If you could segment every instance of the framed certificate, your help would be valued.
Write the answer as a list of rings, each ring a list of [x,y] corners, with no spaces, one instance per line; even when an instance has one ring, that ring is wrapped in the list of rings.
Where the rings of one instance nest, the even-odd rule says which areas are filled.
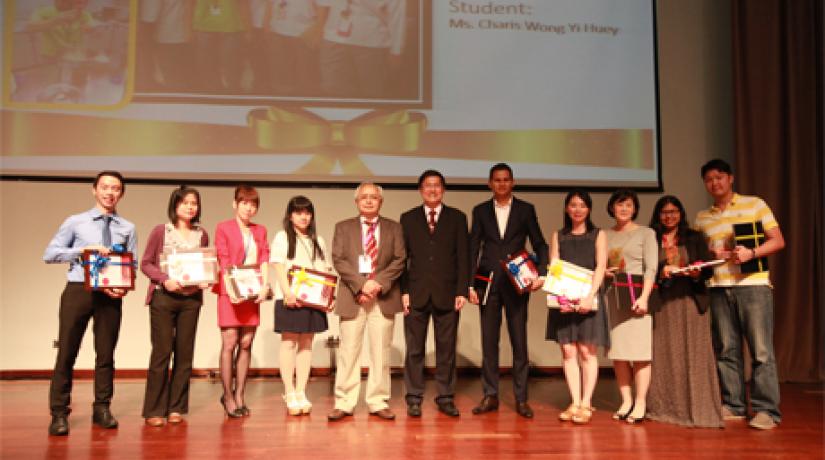
[[[643,290],[644,282],[644,278],[642,275],[632,274],[625,272],[616,272],[613,278],[609,282],[609,287],[613,292],[609,294],[615,296],[618,307],[629,309],[635,304],[636,300],[640,297]],[[656,289],[657,287],[654,283],[653,288]]]
[[[301,306],[319,309],[327,311],[332,304],[335,297],[335,292],[338,280],[338,276],[324,272],[293,265],[290,268],[287,274],[289,284],[289,288],[299,302]]]
[[[740,245],[750,249],[755,249],[764,244],[766,240],[764,229],[761,221],[733,224],[734,238],[736,245]],[[743,274],[764,272],[768,271],[768,262],[766,257],[759,257],[748,261],[740,265],[740,270]]]
[[[237,303],[241,301],[256,299],[265,287],[259,265],[244,265],[225,269],[223,277],[224,286],[233,303]]]
[[[548,269],[548,274],[542,289],[549,293],[548,298],[548,306],[552,308],[560,308],[565,305],[569,305],[574,306],[582,298],[586,297],[590,292],[592,288],[592,283],[593,271],[569,262],[559,259],[552,261]]]
[[[502,261],[501,265],[506,275],[518,293],[523,294],[529,292],[532,280],[537,279],[539,276],[533,257],[523,250],[513,255],[506,261]]]
[[[101,255],[98,251],[86,250],[82,254],[82,264],[84,268],[84,287],[88,290],[100,290],[106,288],[117,288],[129,290],[133,290],[135,279],[137,263],[132,252],[110,253],[106,256]]]
[[[185,250],[179,249],[172,252],[165,252],[161,254],[160,259],[161,270],[174,280],[183,286],[196,286],[204,283],[209,284],[213,284],[217,282],[218,267],[215,248],[199,248],[197,249]]]

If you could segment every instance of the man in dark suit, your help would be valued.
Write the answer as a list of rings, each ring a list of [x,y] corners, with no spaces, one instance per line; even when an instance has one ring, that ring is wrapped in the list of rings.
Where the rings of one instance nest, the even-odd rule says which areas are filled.
[[[405,315],[404,326],[406,345],[405,370],[406,399],[409,416],[420,417],[424,388],[424,369],[425,347],[429,321],[433,319],[436,354],[436,380],[438,384],[438,396],[435,400],[439,411],[454,418],[460,414],[453,401],[456,376],[456,346],[459,312],[467,300],[469,279],[469,243],[466,214],[442,203],[446,181],[441,173],[434,170],[427,170],[419,176],[418,187],[423,200],[423,206],[417,206],[404,213],[400,218],[407,255],[407,269],[402,279],[402,303]]]
[[[484,397],[479,405],[473,409],[474,415],[498,410],[499,354],[499,342],[503,307],[507,320],[507,326],[513,353],[512,372],[517,414],[530,419],[534,414],[527,402],[528,357],[526,324],[528,311],[529,293],[518,294],[500,264],[510,256],[524,249],[527,237],[536,255],[539,277],[533,280],[530,289],[534,291],[541,287],[548,265],[548,247],[541,232],[533,205],[514,197],[512,193],[514,182],[512,170],[507,164],[500,163],[493,166],[490,171],[488,184],[493,193],[493,198],[476,206],[473,210],[470,243],[470,259],[477,262],[478,269],[484,273],[493,272],[493,281],[486,303],[480,306],[480,314],[482,338],[482,377]],[[470,302],[479,304],[478,294],[471,287]]]
[[[335,409],[327,415],[330,421],[338,421],[352,414],[360,392],[360,358],[365,329],[369,331],[369,346],[370,364],[365,396],[370,414],[388,421],[396,417],[387,404],[390,397],[390,374],[389,361],[395,314],[402,311],[399,281],[404,269],[406,256],[401,227],[398,222],[379,216],[383,198],[382,187],[371,183],[363,183],[356,189],[355,198],[359,216],[338,222],[335,227],[332,252],[333,264],[340,277],[335,311],[340,317],[340,343],[335,384]]]

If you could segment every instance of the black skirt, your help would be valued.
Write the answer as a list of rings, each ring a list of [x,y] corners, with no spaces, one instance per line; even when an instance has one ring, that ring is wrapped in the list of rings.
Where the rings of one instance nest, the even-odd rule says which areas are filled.
[[[280,333],[319,333],[328,330],[328,322],[326,313],[316,309],[307,307],[295,308],[289,308],[285,306],[283,300],[277,300],[275,303],[274,318],[274,331]]]

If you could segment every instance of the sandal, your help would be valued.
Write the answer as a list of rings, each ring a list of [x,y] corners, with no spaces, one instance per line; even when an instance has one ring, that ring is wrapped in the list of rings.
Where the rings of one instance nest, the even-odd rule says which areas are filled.
[[[287,411],[289,415],[297,416],[302,414],[302,409],[300,403],[299,403],[295,393],[289,393],[282,396],[287,405]]]
[[[566,410],[560,413],[558,417],[560,421],[570,421],[575,417],[579,410],[579,406],[571,404]]]
[[[590,407],[580,407],[577,413],[572,416],[572,422],[578,424],[585,424],[589,423],[596,408]]]

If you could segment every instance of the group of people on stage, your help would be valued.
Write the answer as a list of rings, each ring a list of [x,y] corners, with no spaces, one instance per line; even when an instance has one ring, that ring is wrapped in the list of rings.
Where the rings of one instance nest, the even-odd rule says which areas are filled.
[[[145,0],[140,2],[138,73],[138,88],[154,90],[155,82],[161,83],[160,90],[228,94],[256,93],[262,95],[289,96],[321,96],[351,98],[381,98],[390,96],[390,71],[400,68],[407,22],[407,0]]]
[[[742,341],[747,341],[752,357],[750,388],[751,427],[770,430],[780,422],[778,382],[772,342],[773,306],[768,272],[742,273],[740,264],[770,255],[785,246],[776,219],[762,199],[733,193],[733,173],[727,162],[712,159],[700,171],[714,206],[700,212],[692,230],[680,200],[670,195],[658,199],[647,227],[636,223],[641,208],[633,190],[616,190],[608,200],[607,213],[616,221],[610,229],[593,226],[591,196],[584,190],[569,191],[564,202],[564,224],[546,244],[533,205],[514,196],[514,173],[506,163],[495,164],[488,175],[492,198],[473,207],[471,225],[463,212],[444,203],[446,180],[438,170],[424,170],[417,183],[422,202],[395,221],[382,215],[383,189],[368,181],[355,189],[357,216],[336,223],[331,249],[317,232],[315,207],[306,196],[294,196],[287,204],[282,225],[270,244],[265,226],[253,222],[261,201],[255,188],[240,184],[233,195],[234,218],[217,224],[214,243],[220,270],[243,265],[259,265],[264,286],[274,286],[276,332],[282,335],[279,357],[286,409],[292,415],[308,414],[313,407],[306,395],[314,334],[327,330],[327,311],[304,307],[289,287],[287,272],[294,265],[339,275],[334,311],[340,318],[340,348],[337,358],[333,409],[326,417],[333,422],[353,415],[361,388],[360,357],[366,329],[370,363],[364,399],[371,415],[388,421],[396,417],[390,407],[390,350],[396,313],[403,313],[406,349],[404,379],[408,417],[422,416],[425,346],[431,317],[434,330],[438,411],[453,418],[460,415],[455,403],[457,333],[460,311],[468,302],[480,305],[483,397],[472,414],[493,412],[499,409],[499,353],[501,322],[505,315],[513,356],[512,374],[516,413],[532,419],[527,390],[529,372],[527,326],[529,293],[542,287],[550,260],[563,260],[593,271],[592,288],[585,297],[548,311],[546,339],[559,342],[571,403],[557,418],[585,425],[594,416],[593,395],[598,375],[597,348],[602,347],[613,362],[622,403],[611,417],[634,425],[648,418],[687,426],[723,427],[723,420],[747,416]],[[118,427],[109,409],[113,391],[114,351],[120,326],[122,289],[84,290],[80,253],[87,248],[107,255],[116,244],[133,253],[137,247],[135,226],[115,212],[126,186],[119,172],[103,170],[92,183],[96,207],[67,219],[47,247],[44,261],[69,263],[68,282],[60,301],[59,349],[50,390],[51,435],[68,435],[73,366],[89,319],[93,319],[96,357],[92,423],[105,428]],[[197,189],[182,186],[171,193],[167,222],[152,228],[139,268],[151,280],[146,300],[150,310],[152,348],[142,415],[150,427],[181,422],[187,412],[195,333],[205,285],[184,287],[161,270],[160,257],[165,251],[208,247],[210,238],[200,224],[201,200]],[[249,416],[245,388],[261,304],[270,296],[266,288],[253,300],[236,299],[221,280],[210,287],[218,295],[217,315],[221,333],[220,373],[224,389],[219,401],[228,418]],[[528,238],[538,272],[521,295],[506,276],[502,262],[525,248]],[[765,239],[756,249],[735,243],[731,224],[760,222]],[[627,306],[606,280],[639,275],[641,288]],[[490,289],[481,294],[473,288],[474,273],[492,273]],[[695,268],[696,262],[725,261],[714,268]]]

